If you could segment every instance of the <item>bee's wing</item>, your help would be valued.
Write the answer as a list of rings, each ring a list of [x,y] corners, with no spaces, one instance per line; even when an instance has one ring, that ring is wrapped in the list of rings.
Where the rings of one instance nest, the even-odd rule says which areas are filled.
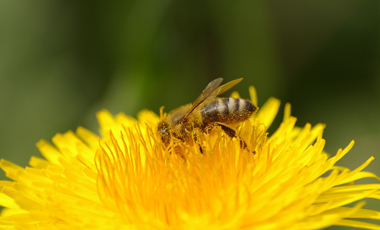
[[[220,88],[217,88],[221,83],[223,80],[223,78],[218,78],[210,82],[198,97],[193,103],[193,107],[190,111],[194,108],[201,104],[203,102],[219,89]]]
[[[213,99],[217,96],[225,92],[237,84],[242,80],[244,79],[242,78],[238,78],[240,79],[236,79],[225,84],[221,86],[216,90],[213,92],[219,92],[215,95],[216,96],[210,95],[211,98],[213,96]]]
[[[244,78],[237,79],[229,82],[219,87],[218,87],[221,83],[223,80],[222,78],[218,78],[209,83],[206,87],[198,97],[193,104],[192,107],[189,111],[184,117],[183,119],[186,120],[190,117],[190,114],[195,113],[202,109],[202,105],[212,101],[213,100],[219,95],[225,92],[241,81]]]

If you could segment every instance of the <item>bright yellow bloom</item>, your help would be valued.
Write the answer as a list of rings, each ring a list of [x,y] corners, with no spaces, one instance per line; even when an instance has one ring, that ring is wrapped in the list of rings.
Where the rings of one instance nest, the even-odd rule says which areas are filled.
[[[43,140],[36,145],[46,159],[31,157],[30,167],[23,168],[4,160],[0,162],[1,167],[13,181],[1,181],[0,205],[5,206],[0,219],[0,229],[147,229],[171,229],[175,230],[200,229],[318,229],[333,225],[339,225],[373,229],[380,226],[350,219],[380,219],[380,212],[362,209],[364,203],[358,203],[353,207],[342,207],[364,198],[380,198],[380,184],[353,184],[356,180],[367,177],[377,178],[374,174],[362,171],[373,159],[373,157],[353,171],[334,165],[353,147],[353,141],[343,150],[339,150],[335,156],[330,158],[323,150],[325,142],[321,135],[325,125],[319,124],[313,127],[309,124],[302,128],[295,127],[296,119],[290,115],[290,105],[286,104],[284,119],[277,131],[268,136],[267,131],[277,113],[280,101],[271,97],[257,114],[240,127],[240,135],[256,154],[240,148],[238,140],[230,138],[218,129],[209,135],[203,135],[202,140],[203,155],[197,146],[180,145],[186,159],[165,149],[155,131],[159,117],[151,111],[141,111],[136,120],[123,114],[113,117],[108,111],[99,111],[98,116],[102,139],[80,126],[75,133],[57,134],[53,139],[54,146]],[[253,103],[257,104],[255,90],[250,88]]]

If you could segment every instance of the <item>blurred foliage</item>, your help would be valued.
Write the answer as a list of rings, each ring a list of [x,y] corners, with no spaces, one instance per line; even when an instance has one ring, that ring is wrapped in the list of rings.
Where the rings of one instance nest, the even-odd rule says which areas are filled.
[[[0,116],[0,157],[26,166],[30,155],[40,155],[34,145],[41,137],[48,140],[57,132],[62,133],[81,125],[97,133],[95,112],[105,107],[115,114],[122,111],[133,116],[141,109],[147,108],[157,112],[160,106],[165,105],[165,110],[169,111],[181,105],[192,102],[209,82],[218,77],[222,77],[227,81],[241,77],[245,80],[235,87],[243,97],[248,97],[248,85],[255,85],[259,95],[259,107],[270,95],[292,103],[293,115],[299,118],[298,125],[322,122],[328,124],[324,136],[327,141],[326,150],[332,154],[353,139],[357,142],[354,148],[339,164],[354,169],[371,156],[379,156],[380,142],[380,75],[379,61],[380,47],[380,2],[375,0],[305,1],[211,1],[180,1],[158,0],[123,1],[94,1],[90,4],[78,1],[21,1],[0,1],[0,105],[2,109]],[[380,162],[375,160],[367,169],[380,175]],[[370,202],[369,209],[378,207],[380,202]],[[279,125],[281,115],[274,126]]]

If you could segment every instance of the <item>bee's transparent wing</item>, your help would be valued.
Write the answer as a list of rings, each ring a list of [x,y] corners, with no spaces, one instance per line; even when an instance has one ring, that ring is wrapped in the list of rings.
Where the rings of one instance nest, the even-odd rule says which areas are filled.
[[[216,90],[213,92],[218,92],[216,96],[211,95],[209,96],[211,97],[213,96],[213,99],[217,96],[225,92],[237,84],[242,80],[244,79],[242,78],[238,78],[240,79],[236,79],[225,84],[221,86]]]
[[[223,80],[222,78],[218,78],[209,83],[198,98],[196,99],[188,113],[185,115],[183,119],[186,120],[189,118],[192,113],[195,114],[199,111],[202,110],[203,106],[201,105],[207,104],[207,103],[212,101],[213,100],[219,95],[225,92],[241,81],[244,78],[237,79],[229,82],[219,87],[218,87]]]
[[[191,111],[196,107],[201,104],[208,98],[214,93],[223,80],[223,78],[218,78],[210,82],[198,97],[193,103],[193,106],[191,110],[188,111]]]
[[[217,96],[225,92],[240,82],[243,78],[239,78],[239,79],[234,80],[227,83],[219,87],[215,90],[203,101],[197,106],[193,109],[193,113],[196,113],[203,109],[203,105],[205,105],[210,102],[214,100]],[[193,106],[194,108],[194,105]]]

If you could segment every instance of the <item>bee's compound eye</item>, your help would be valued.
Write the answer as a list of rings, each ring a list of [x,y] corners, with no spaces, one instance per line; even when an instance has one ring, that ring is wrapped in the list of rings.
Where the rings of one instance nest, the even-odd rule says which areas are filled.
[[[164,122],[163,122],[159,124],[158,127],[158,132],[162,135],[168,135],[170,127]]]
[[[167,133],[166,132],[165,126],[162,126],[161,133],[163,134]]]
[[[171,128],[169,124],[165,122],[160,122],[158,125],[157,130],[163,143],[167,145],[170,143],[171,135]]]

